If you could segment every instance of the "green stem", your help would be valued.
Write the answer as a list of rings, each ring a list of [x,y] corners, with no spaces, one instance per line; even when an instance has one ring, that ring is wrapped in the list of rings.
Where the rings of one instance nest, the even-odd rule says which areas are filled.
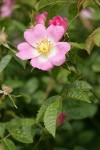
[[[0,140],[0,142],[6,139],[11,135],[9,133],[8,135],[4,137],[4,138]]]
[[[17,109],[17,107],[15,103],[10,94],[8,94],[8,96],[13,103],[16,109]]]
[[[79,16],[79,12],[69,23],[69,28],[68,28],[69,30],[71,23]]]

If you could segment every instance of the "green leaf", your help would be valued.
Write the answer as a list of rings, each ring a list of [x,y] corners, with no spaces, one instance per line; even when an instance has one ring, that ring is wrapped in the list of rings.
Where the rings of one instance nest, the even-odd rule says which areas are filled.
[[[22,1],[18,0],[17,0],[17,4],[18,3],[31,6],[32,7],[36,4],[37,0],[20,0]]]
[[[88,91],[92,89],[92,86],[88,83],[85,81],[77,81],[79,80],[76,81],[72,83],[66,84],[65,88],[67,88],[70,90],[71,89],[75,89],[83,91]],[[66,89],[66,90],[67,90],[68,89]]]
[[[35,120],[34,119],[30,119],[26,118],[27,119],[14,119],[10,122],[6,123],[6,127],[11,136],[17,140],[18,141],[19,141],[23,143],[32,143],[33,141],[32,130],[31,126],[35,124]]]
[[[61,111],[62,107],[62,103],[59,99],[59,101],[57,101],[51,104],[47,109],[44,116],[44,121],[45,127],[48,131],[50,133],[55,137],[56,127],[56,121],[58,116]]]
[[[6,68],[12,57],[9,53],[8,55],[4,56],[0,62],[0,73]]]
[[[12,137],[16,139],[18,141],[24,143],[33,143],[33,139],[31,127],[23,126],[20,128],[18,128],[12,131],[9,131]]]
[[[56,101],[58,101],[62,99],[61,96],[53,96],[49,98],[42,104],[42,105],[39,110],[36,118],[36,123],[40,123],[38,122],[42,121],[44,114],[49,105]]]
[[[8,139],[4,139],[2,142],[3,145],[5,149],[3,150],[16,150],[15,144],[10,140]]]
[[[90,100],[88,96],[85,92],[78,90],[74,90],[76,89],[68,91],[67,95],[67,99],[72,99],[82,101],[89,102],[90,104]]]
[[[46,6],[51,5],[53,5],[59,3],[67,3],[69,1],[67,0],[41,0],[36,4],[35,8],[38,10],[41,9]]]
[[[82,78],[82,74],[81,73],[77,73],[71,72],[68,76],[68,80],[71,82],[73,82],[81,78]]]
[[[22,119],[20,121],[22,126],[31,126],[35,124],[35,120],[33,119],[27,118]]]
[[[27,61],[24,61],[17,57],[16,56],[15,54],[19,51],[9,42],[9,46],[8,44],[4,44],[5,47],[9,49],[11,54],[15,59],[17,61],[21,64],[24,69],[25,69]]]
[[[79,101],[75,101],[71,100],[69,101],[64,101],[63,106],[63,111],[66,113],[67,117],[68,120],[79,119],[83,119],[89,117],[93,117],[97,111],[97,106],[93,104],[83,102]]]
[[[100,30],[98,30],[99,34],[98,32],[96,36],[94,36],[94,42],[99,48],[100,46]]]
[[[86,49],[88,52],[90,54],[95,44],[98,46],[100,46],[100,28],[97,28],[97,29],[93,31],[93,32],[88,38],[86,41]]]
[[[71,46],[79,49],[86,49],[86,45],[82,43],[79,44],[79,43],[70,42]]]
[[[3,138],[4,137],[5,129],[5,124],[4,123],[0,123],[0,137]]]
[[[75,81],[75,82],[67,84],[66,85],[66,86],[62,89],[61,94],[63,98],[68,100],[71,99],[81,101],[89,102],[90,104],[90,98],[88,94],[88,91],[89,93],[92,88],[91,85],[84,81]]]
[[[23,119],[17,118],[19,119],[13,119],[9,122],[6,123],[6,128],[9,130],[15,130],[13,129],[18,128],[22,126],[31,126],[35,124],[35,120],[32,118],[33,119],[27,118],[21,118]]]

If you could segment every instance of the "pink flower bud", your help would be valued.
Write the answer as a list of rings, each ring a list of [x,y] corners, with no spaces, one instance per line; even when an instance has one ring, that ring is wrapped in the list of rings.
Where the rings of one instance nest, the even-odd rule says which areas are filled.
[[[13,0],[3,0],[3,4],[0,9],[0,16],[3,17],[8,17],[12,15],[13,7],[14,5]]]
[[[62,26],[62,28],[63,26],[65,33],[68,28],[68,24],[66,23],[67,19],[68,18],[63,18],[59,16],[54,17],[52,20],[49,20],[49,25],[54,24],[52,25],[58,26]]]
[[[86,9],[83,9],[80,14],[81,17],[84,18],[91,19],[92,17],[92,16],[91,12]]]
[[[62,113],[64,112],[59,112],[61,113],[59,114],[56,122],[57,124],[57,126],[61,126],[64,122],[64,121],[66,118],[67,117],[66,114]]]
[[[80,18],[83,23],[84,27],[89,30],[91,30],[93,27],[91,20],[95,19],[94,18],[95,10],[91,7],[90,7],[83,9],[80,13]]]
[[[83,9],[80,13],[80,17],[84,19],[93,19],[93,14],[94,16],[95,10],[91,7]]]
[[[44,13],[37,15],[35,18],[37,24],[41,24],[45,25],[46,19],[46,18],[48,14],[49,13],[45,12]]]

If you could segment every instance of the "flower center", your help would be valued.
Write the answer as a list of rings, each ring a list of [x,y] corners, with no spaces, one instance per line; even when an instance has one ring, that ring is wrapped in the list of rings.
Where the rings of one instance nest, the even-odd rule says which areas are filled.
[[[52,45],[53,44],[49,41],[45,39],[41,41],[42,42],[37,43],[37,50],[42,54],[46,54],[50,52]]]

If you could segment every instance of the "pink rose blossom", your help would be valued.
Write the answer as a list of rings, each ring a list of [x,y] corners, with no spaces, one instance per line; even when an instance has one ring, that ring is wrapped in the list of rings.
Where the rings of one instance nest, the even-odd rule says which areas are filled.
[[[61,38],[62,38],[64,34],[64,30],[61,26],[57,26],[51,25],[46,29],[46,27],[45,26],[41,24],[37,24],[34,28],[35,29],[27,29],[24,33],[24,37],[26,41],[18,45],[18,47],[17,47],[19,51],[16,55],[18,57],[22,59],[22,60],[26,60],[31,59],[30,64],[35,68],[37,68],[43,70],[49,70],[53,68],[55,66],[59,66],[63,64],[65,62],[66,58],[66,54],[70,49],[71,48],[69,43],[65,42],[59,42]]]
[[[62,18],[59,16],[54,17],[52,20],[49,20],[49,25],[53,25],[52,24],[56,26],[61,26],[65,29],[64,30],[65,33],[68,28],[68,24],[66,23],[67,19],[68,18]]]
[[[59,113],[56,123],[57,123],[57,126],[61,126],[64,122],[66,118],[67,117],[65,113],[61,112],[60,111],[60,115]]]
[[[3,0],[3,4],[0,8],[0,16],[3,17],[8,17],[12,15],[13,8],[14,4],[13,0]]]
[[[41,24],[45,25],[46,19],[48,13],[46,12],[43,13],[38,15],[35,17],[35,19],[37,24]]]

